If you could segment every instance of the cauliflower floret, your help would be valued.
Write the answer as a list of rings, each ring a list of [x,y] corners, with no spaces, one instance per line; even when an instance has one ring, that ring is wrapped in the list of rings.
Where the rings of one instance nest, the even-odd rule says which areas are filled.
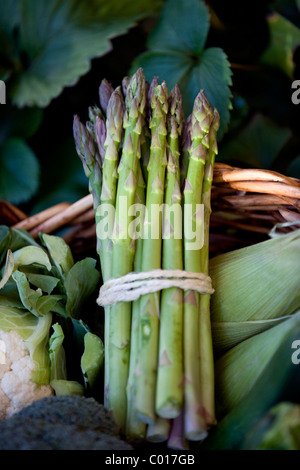
[[[35,364],[30,357],[29,353],[22,338],[16,331],[4,332],[0,330],[0,341],[5,345],[4,354],[5,363],[0,365],[0,419],[8,417],[17,412],[24,407],[41,398],[50,396],[54,394],[53,388],[49,385],[38,386],[31,381],[32,373],[35,368]]]

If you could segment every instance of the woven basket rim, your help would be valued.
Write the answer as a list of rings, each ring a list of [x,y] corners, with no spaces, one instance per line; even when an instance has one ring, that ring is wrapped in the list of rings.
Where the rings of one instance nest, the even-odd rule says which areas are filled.
[[[300,221],[300,180],[279,173],[271,170],[234,167],[221,162],[215,162],[212,190],[212,226],[222,226],[222,224],[246,231],[268,234],[271,224],[286,222],[292,224]],[[54,205],[33,215],[28,216],[15,206],[4,201],[0,201],[0,205],[5,206],[5,211],[12,213],[12,220],[11,227],[24,229],[37,239],[39,232],[48,233],[54,233],[64,228],[68,229],[63,236],[68,243],[76,236],[85,237],[95,237],[95,220],[92,195],[89,194],[73,203],[63,202]],[[229,213],[235,217],[226,217]],[[263,225],[268,220],[268,226]],[[252,223],[256,217],[256,224]],[[298,228],[292,225],[291,229]]]

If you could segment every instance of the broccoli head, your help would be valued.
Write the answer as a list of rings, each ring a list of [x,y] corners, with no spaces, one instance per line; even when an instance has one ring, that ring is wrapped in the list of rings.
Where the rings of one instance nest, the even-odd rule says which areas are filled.
[[[0,450],[126,450],[134,449],[120,437],[118,428],[104,406],[91,397],[90,398],[78,395],[64,395],[41,398],[7,419],[0,420]]]

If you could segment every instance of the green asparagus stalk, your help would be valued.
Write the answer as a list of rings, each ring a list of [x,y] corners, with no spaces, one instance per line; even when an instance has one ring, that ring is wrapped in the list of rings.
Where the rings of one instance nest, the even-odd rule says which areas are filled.
[[[93,197],[93,201],[96,219],[97,219],[96,210],[100,203],[102,183],[102,179],[101,160],[94,144],[93,136],[89,132],[84,124],[80,120],[76,114],[73,121],[73,134],[77,153],[82,162],[83,168],[86,176],[89,182],[89,190]]]
[[[99,101],[102,112],[103,112],[104,116],[106,116],[107,112],[108,103],[112,93],[113,93],[114,89],[110,82],[106,79],[104,78],[101,82],[99,88]]]
[[[128,216],[128,210],[135,202],[135,197],[139,166],[141,133],[145,117],[146,98],[145,87],[145,78],[141,69],[136,72],[130,79],[125,100],[126,108],[123,125],[125,132],[121,158],[118,170],[119,179],[117,188],[115,222],[112,237],[113,242],[112,277],[116,278],[124,275],[133,270],[134,254],[134,241],[130,235],[129,228],[131,220]],[[131,325],[131,302],[117,302],[110,307],[109,337],[109,373],[108,406],[117,424],[125,432],[126,418],[126,391],[129,368],[129,360]]]
[[[180,414],[183,403],[183,348],[182,341],[183,319],[183,291],[179,288],[170,288],[162,290],[161,297],[160,332],[159,337],[159,360],[156,393],[156,413],[163,418],[176,418]],[[164,269],[183,269],[182,234],[182,226],[176,227],[181,217],[180,163],[180,153],[179,140],[183,126],[183,115],[181,94],[178,85],[172,91],[170,95],[168,122],[168,146],[169,150],[166,179],[165,202],[163,238],[163,261],[162,265]]]
[[[146,437],[147,441],[155,443],[167,442],[170,432],[171,426],[171,422],[172,420],[164,418],[158,417],[157,416],[154,422],[149,424],[147,428],[147,432]]]
[[[193,233],[200,233],[203,228],[203,217],[200,209],[204,170],[207,157],[207,152],[202,142],[209,130],[212,117],[212,111],[202,89],[195,99],[191,121],[191,142],[190,155],[187,174],[184,189],[184,269],[193,272],[201,272],[201,260],[200,255],[201,247],[189,245],[197,240],[189,240],[187,225],[192,221]],[[200,392],[199,353],[199,293],[192,291],[187,291],[184,297],[184,391],[185,411],[184,415],[185,425],[185,437],[190,440],[199,440],[207,436],[207,428],[199,402]],[[190,209],[192,220],[188,220],[188,209]]]
[[[168,110],[168,93],[167,86],[165,82],[151,88],[151,107],[152,111],[149,123],[151,135],[150,155],[149,159],[146,200],[146,218],[144,227],[143,254],[142,267],[144,271],[161,268],[162,236],[162,214],[157,211],[157,215],[153,214],[153,209],[160,209],[164,201],[165,170],[167,162],[166,155],[166,117]],[[158,352],[158,340],[160,307],[160,292],[143,295],[140,300],[140,326],[139,359],[138,365],[136,406],[138,415],[144,422],[153,423],[155,419],[155,396]]]
[[[181,188],[184,186],[185,178],[186,180],[189,159],[191,144],[191,128],[192,114],[190,114],[186,120],[184,126],[183,130],[182,137],[181,151],[182,153],[180,161],[180,176]]]
[[[112,254],[112,229],[114,222],[114,214],[112,210],[104,211],[105,203],[113,209],[116,203],[117,183],[118,175],[117,170],[119,162],[119,152],[123,134],[123,122],[125,105],[120,86],[109,95],[107,104],[105,107],[106,112],[105,135],[103,128],[103,121],[97,116],[96,121],[95,130],[98,147],[103,146],[103,155],[102,184],[100,200],[100,204],[96,211],[98,223],[97,226],[97,247],[101,262],[101,267],[103,282],[105,282],[111,278]],[[109,374],[109,354],[108,347],[110,310],[110,306],[105,306],[105,380],[104,393],[105,405],[108,406]],[[102,222],[105,216],[106,223]],[[103,143],[104,134],[105,138]]]
[[[96,116],[96,119],[94,124],[94,128],[95,140],[97,144],[98,149],[102,164],[103,165],[104,158],[105,152],[106,131],[106,123],[104,117],[103,118],[99,115],[100,116]]]
[[[123,122],[125,105],[120,86],[113,91],[107,104],[106,131],[106,138],[104,144],[103,175],[102,179],[101,198],[101,205],[99,209],[105,204],[115,207],[116,201],[118,175],[119,153],[121,143],[123,136]],[[112,249],[111,232],[114,222],[114,215],[112,211],[109,211],[108,217],[106,217],[107,224],[99,224],[99,229],[101,229],[101,234],[98,230],[97,234],[101,244],[102,253],[102,261],[101,266],[104,283],[111,278]],[[97,134],[98,140],[101,141],[101,135]],[[101,134],[101,128],[95,127]],[[97,123],[101,123],[98,117]]]
[[[146,424],[139,419],[137,415],[135,406],[136,394],[136,377],[137,367],[139,334],[139,319],[140,299],[138,299],[132,303],[131,337],[129,372],[127,387],[127,404],[126,427],[126,437],[131,440],[145,437],[146,433]],[[142,235],[144,216],[144,212],[139,214],[140,224],[140,233],[137,234],[134,264],[134,272],[142,272],[142,244],[143,242]],[[136,195],[136,204],[141,205],[141,210],[145,203],[145,184],[141,168],[140,166]]]
[[[212,425],[216,423],[215,408],[214,378],[214,366],[213,347],[210,314],[210,295],[204,294],[200,296],[199,323],[200,371],[200,396],[203,412],[208,425]],[[214,115],[210,130],[205,138],[208,148],[208,157],[205,166],[202,193],[202,201],[204,205],[204,243],[201,252],[201,270],[204,274],[209,275],[209,232],[211,208],[211,188],[213,180],[213,173],[215,158],[218,151],[217,146],[217,132],[219,128],[219,116],[218,111],[214,108]]]
[[[100,119],[104,124],[104,128],[105,126],[105,119],[103,114],[101,110],[98,106],[94,105],[96,106],[90,106],[88,109],[89,120],[86,123],[86,127],[91,136],[93,137],[94,143],[96,146],[98,145],[96,137],[95,128],[97,119]],[[99,150],[99,154],[101,158],[101,162],[103,159],[103,155]]]

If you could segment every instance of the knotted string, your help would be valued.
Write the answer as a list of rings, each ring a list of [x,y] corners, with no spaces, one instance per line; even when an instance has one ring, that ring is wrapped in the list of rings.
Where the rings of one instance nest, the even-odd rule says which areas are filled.
[[[98,305],[105,307],[119,302],[130,302],[136,300],[143,295],[156,292],[167,288],[176,287],[186,290],[191,290],[199,292],[201,294],[208,294],[210,295],[214,293],[210,277],[202,273],[197,273],[180,270],[173,270],[158,269],[149,271],[136,273],[132,272],[121,277],[112,279],[104,283],[101,287],[97,301]]]

